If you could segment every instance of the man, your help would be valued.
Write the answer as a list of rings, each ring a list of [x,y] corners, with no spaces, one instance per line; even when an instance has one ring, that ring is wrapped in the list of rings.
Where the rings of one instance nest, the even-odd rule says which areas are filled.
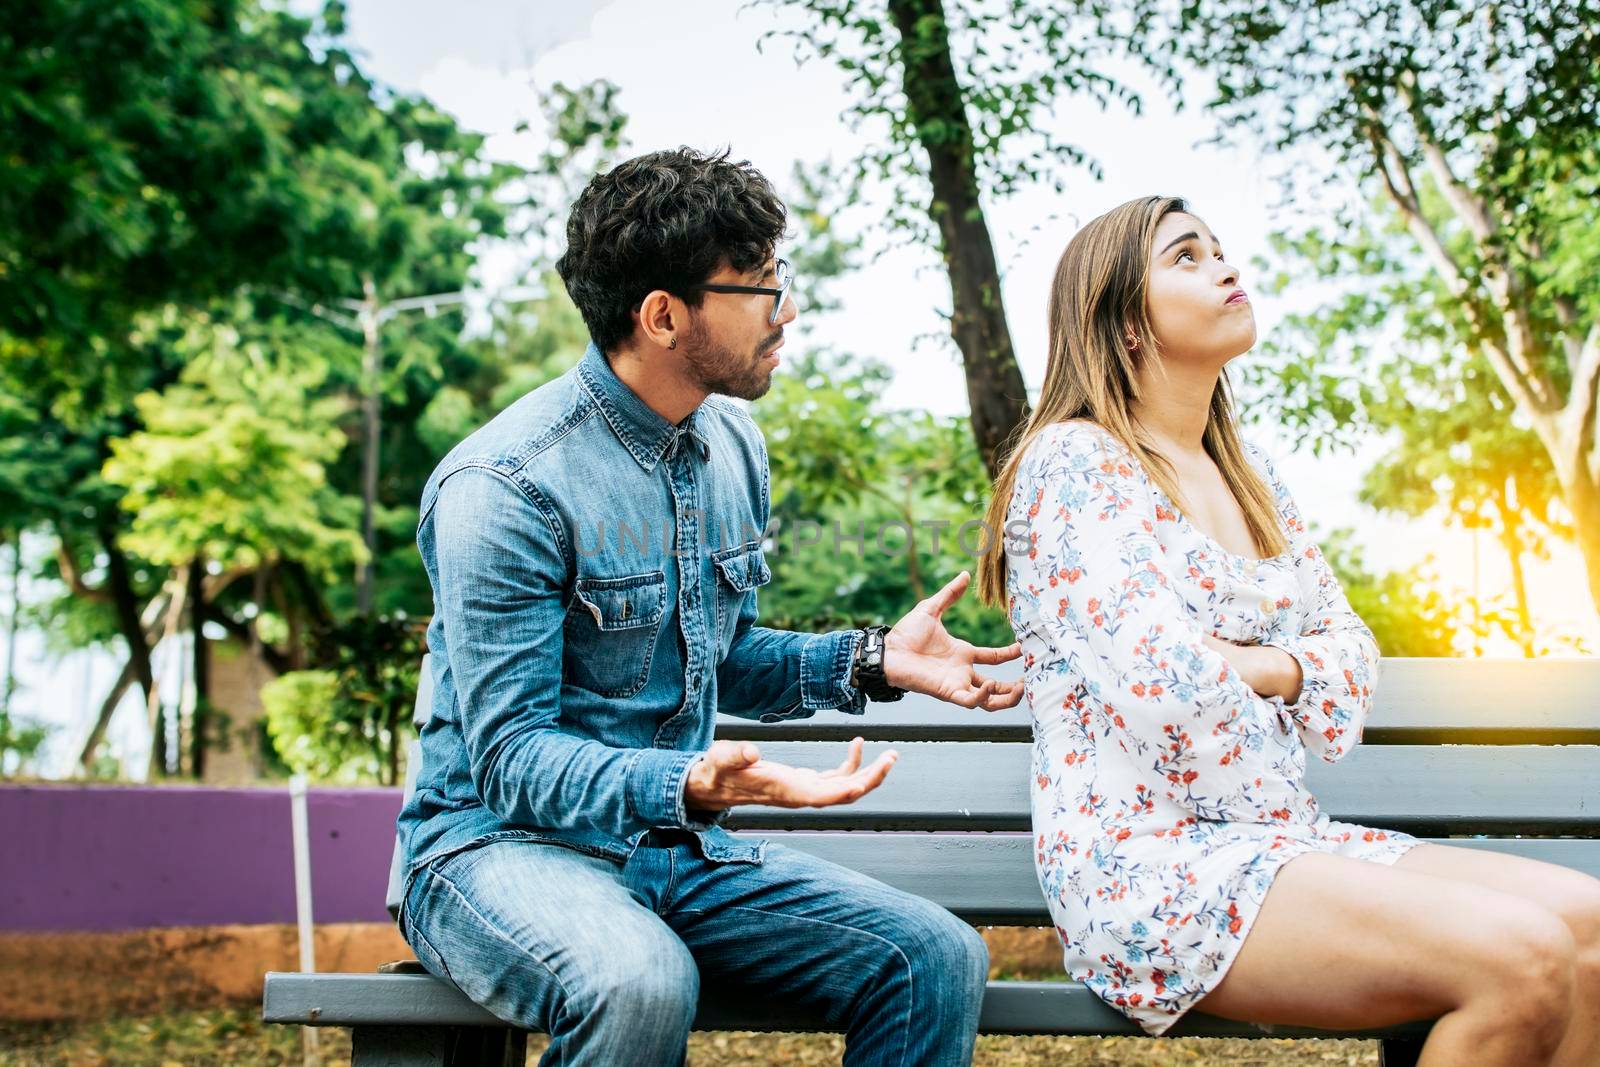
[[[399,822],[408,865],[401,926],[424,965],[505,1021],[551,1034],[547,1064],[680,1064],[702,984],[797,1005],[847,1032],[848,1064],[956,1064],[969,1062],[988,963],[975,931],[931,903],[784,847],[732,836],[716,825],[732,805],[822,806],[852,802],[885,780],[893,752],[862,768],[860,738],[840,768],[821,773],[764,762],[753,744],[710,741],[717,711],[774,721],[831,709],[862,713],[867,695],[893,700],[906,688],[990,711],[1016,705],[1022,688],[981,678],[975,666],[1012,660],[1019,650],[977,648],[946,633],[939,615],[965,591],[964,573],[883,634],[882,628],[804,636],[755,626],[757,588],[771,579],[761,551],[770,502],[763,437],[744,410],[711,394],[755,399],[767,391],[794,308],[787,265],[774,257],[786,213],[767,181],[748,165],[683,149],[637,157],[592,180],[572,210],[559,271],[593,338],[579,366],[517,402],[449,453],[424,488],[418,542],[436,598],[428,640],[434,654],[435,714],[423,728],[421,776]]]

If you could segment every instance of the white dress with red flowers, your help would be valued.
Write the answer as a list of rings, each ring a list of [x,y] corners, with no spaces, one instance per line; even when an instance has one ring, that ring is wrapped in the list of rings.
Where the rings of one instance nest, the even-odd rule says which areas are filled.
[[[1410,835],[1331,821],[1304,784],[1307,753],[1334,762],[1358,743],[1370,703],[1378,652],[1265,456],[1252,448],[1250,455],[1273,490],[1291,550],[1261,561],[1232,554],[1194,527],[1152,482],[1133,455],[1103,429],[1084,421],[1052,426],[1031,445],[1021,463],[1008,514],[1008,601],[1011,623],[1022,645],[1034,734],[1032,806],[1037,875],[1065,950],[1066,971],[1151,1034],[1160,1034],[1219,983],[1245,940],[1278,868],[1297,855],[1322,852],[1389,864],[1417,843]],[[1276,645],[1295,656],[1304,673],[1296,703],[1257,696],[1202,638],[1206,632],[1232,642]]]

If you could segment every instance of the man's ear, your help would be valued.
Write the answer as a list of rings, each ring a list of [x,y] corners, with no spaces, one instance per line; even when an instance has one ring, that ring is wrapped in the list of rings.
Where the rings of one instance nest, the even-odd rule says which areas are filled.
[[[662,348],[675,349],[678,343],[678,334],[685,325],[685,312],[681,301],[664,290],[653,290],[645,296],[636,315],[641,331],[648,342]]]

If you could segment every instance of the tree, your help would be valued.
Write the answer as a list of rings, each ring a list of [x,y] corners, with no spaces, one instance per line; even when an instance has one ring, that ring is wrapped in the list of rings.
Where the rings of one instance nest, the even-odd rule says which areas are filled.
[[[1536,634],[1523,574],[1526,555],[1545,556],[1548,536],[1571,537],[1568,525],[1557,513],[1561,493],[1548,456],[1483,356],[1463,349],[1449,313],[1453,300],[1438,278],[1407,253],[1404,232],[1380,202],[1369,221],[1341,229],[1335,239],[1314,228],[1298,235],[1275,234],[1274,248],[1288,263],[1268,285],[1278,293],[1292,287],[1335,285],[1339,294],[1314,311],[1289,315],[1251,365],[1247,380],[1256,399],[1245,408],[1254,421],[1272,421],[1318,452],[1378,438],[1389,448],[1365,476],[1361,496],[1372,507],[1412,517],[1434,514],[1465,528],[1489,530],[1504,550],[1512,575],[1513,612],[1482,615],[1499,622],[1527,656],[1536,653]]]
[[[1382,655],[1392,657],[1449,657],[1461,654],[1461,633],[1465,628],[1459,604],[1436,590],[1436,579],[1420,567],[1381,573],[1372,571],[1350,530],[1335,530],[1321,540],[1321,547],[1355,611],[1373,632]]]
[[[160,392],[182,378],[184,358],[165,347],[171,322],[235,296],[243,286],[324,293],[343,285],[366,224],[364,188],[394,172],[409,141],[395,136],[391,159],[362,155],[383,115],[402,115],[411,126],[441,127],[440,118],[409,99],[382,97],[362,78],[341,43],[343,8],[328,4],[321,25],[249,1],[143,0],[114,5],[53,0],[7,20],[0,33],[9,61],[0,76],[0,115],[13,139],[0,193],[0,395],[19,398],[0,417],[6,429],[0,473],[19,502],[18,526],[48,529],[61,543],[53,569],[74,596],[100,604],[129,648],[129,665],[101,717],[135,678],[155,701],[149,651],[175,607],[164,568],[129,556],[119,540],[125,521],[117,488],[99,477],[113,441],[140,429],[134,396]],[[476,206],[458,196],[456,227],[472,223]],[[452,168],[423,156],[421,161],[449,180]],[[401,173],[394,197],[427,191],[408,189]],[[430,250],[447,260],[448,246]]]
[[[797,8],[811,20],[804,28],[773,31],[794,43],[798,60],[814,55],[835,61],[857,95],[850,117],[857,130],[871,124],[875,142],[855,162],[859,177],[882,179],[892,191],[885,222],[892,232],[939,249],[952,286],[951,332],[965,367],[973,435],[989,474],[997,474],[1009,436],[1026,420],[1028,404],[1003,305],[1000,274],[982,203],[984,196],[1004,197],[1027,183],[1049,180],[1059,192],[1064,188],[1057,164],[1084,164],[1097,175],[1097,167],[1081,148],[1055,141],[1041,120],[1061,94],[1081,94],[1103,107],[1115,99],[1137,110],[1139,97],[1091,65],[1134,41],[1104,8],[993,0],[958,4],[948,12],[942,0],[878,0],[872,4],[831,0],[759,0],[768,6]]]
[[[337,397],[312,398],[326,371],[324,366],[293,367],[291,356],[279,356],[241,339],[234,326],[203,321],[192,326],[193,344],[202,351],[189,359],[178,385],[134,398],[143,429],[110,442],[111,454],[103,470],[106,483],[124,490],[120,505],[132,518],[120,544],[140,558],[171,570],[173,602],[184,604],[194,622],[196,703],[191,739],[190,768],[202,776],[209,742],[205,643],[202,633],[207,604],[230,582],[243,574],[265,575],[287,558],[324,573],[363,554],[364,548],[351,530],[354,507],[327,486],[326,465],[338,455],[344,439],[335,423],[345,404]]]
[[[374,781],[390,786],[399,784],[401,754],[407,738],[413,735],[410,712],[416,698],[423,645],[421,629],[404,618],[363,619],[320,633],[318,661],[328,664],[328,669],[291,672],[267,684],[262,691],[268,733],[279,756],[289,768],[325,781],[359,782]]]
[[[771,625],[800,629],[847,627],[872,619],[892,622],[962,569],[970,569],[986,543],[977,516],[989,484],[966,420],[884,408],[883,393],[892,375],[881,363],[825,353],[802,354],[753,410],[768,442],[772,474],[773,515],[777,522],[773,555],[774,582],[763,592],[762,615]],[[970,640],[1007,645],[1011,640],[1005,619],[968,598],[951,609],[950,624]]]
[[[1600,291],[1592,285],[1592,267],[1600,246],[1600,7],[1592,0],[1552,5],[1523,0],[1481,4],[1442,0],[1349,0],[1307,5],[1288,0],[1185,0],[1178,40],[1218,78],[1214,106],[1228,123],[1257,131],[1278,148],[1310,142],[1326,149],[1393,206],[1420,257],[1450,297],[1443,319],[1463,349],[1482,354],[1549,458],[1587,564],[1590,594],[1600,606],[1600,451],[1597,447],[1595,394],[1600,380]]]

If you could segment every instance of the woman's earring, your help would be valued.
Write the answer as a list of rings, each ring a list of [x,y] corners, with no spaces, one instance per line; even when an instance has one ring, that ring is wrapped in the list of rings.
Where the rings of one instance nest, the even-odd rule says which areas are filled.
[[[1127,339],[1126,345],[1129,351],[1136,351],[1139,349],[1140,343],[1137,336],[1130,335]]]
[[[677,344],[677,340],[675,336],[670,339],[668,346],[667,346],[669,350],[675,350]]]

